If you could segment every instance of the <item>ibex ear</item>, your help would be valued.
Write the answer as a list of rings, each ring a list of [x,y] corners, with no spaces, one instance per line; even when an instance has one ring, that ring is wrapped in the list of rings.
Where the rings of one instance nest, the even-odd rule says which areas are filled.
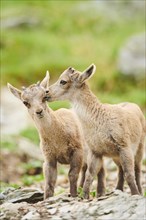
[[[40,86],[44,87],[46,89],[50,88],[49,87],[49,80],[50,78],[49,71],[47,71],[46,74],[45,78],[41,81]]]
[[[92,76],[95,72],[96,70],[96,66],[93,64],[92,64],[84,71],[83,72],[80,76],[79,78],[79,82],[82,83],[86,80],[92,77]]]
[[[7,83],[7,86],[10,92],[15,96],[21,100],[21,96],[22,92],[23,91],[19,90],[11,85],[12,84]]]

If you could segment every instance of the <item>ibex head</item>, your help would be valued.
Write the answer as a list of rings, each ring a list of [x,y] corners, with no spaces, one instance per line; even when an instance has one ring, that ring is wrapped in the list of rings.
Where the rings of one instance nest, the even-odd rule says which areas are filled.
[[[70,67],[63,72],[60,76],[56,83],[55,83],[49,87],[49,95],[50,101],[59,100],[64,100],[66,99],[71,100],[73,96],[77,93],[78,89],[79,89],[85,84],[86,80],[87,80],[92,77],[93,74],[95,73],[96,67],[94,64],[91,64],[87,69],[82,72],[79,71],[74,69],[75,68]]]
[[[26,107],[28,108],[28,112],[29,112],[33,119],[36,118],[43,118],[45,114],[46,106],[47,97],[49,84],[49,75],[48,70],[45,77],[41,82],[40,82],[36,84],[33,84],[26,88],[24,86],[21,91],[10,84],[9,83],[7,84],[8,88],[14,96],[21,100]]]

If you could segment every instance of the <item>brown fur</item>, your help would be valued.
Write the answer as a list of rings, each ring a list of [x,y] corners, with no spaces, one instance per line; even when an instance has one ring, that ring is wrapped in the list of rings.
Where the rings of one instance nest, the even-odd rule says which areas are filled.
[[[64,164],[70,164],[69,176],[70,186],[70,193],[73,197],[77,195],[77,182],[79,173],[82,166],[83,152],[83,147],[84,141],[80,125],[76,115],[71,110],[63,109],[58,110],[54,111],[47,107],[45,99],[46,95],[45,92],[47,88],[48,74],[41,84],[36,85],[32,85],[22,91],[18,90],[9,84],[8,86],[11,92],[17,97],[23,101],[28,102],[28,111],[34,121],[40,137],[40,144],[41,148],[44,158],[44,164],[43,169],[45,180],[45,184],[44,199],[54,195],[54,187],[56,182],[57,174],[57,162]]]
[[[88,159],[88,167],[84,187],[84,197],[89,198],[89,191],[94,175],[99,174],[100,170],[100,178],[105,179],[102,170],[102,160],[103,156],[112,157],[119,168],[119,174],[117,186],[117,189],[123,190],[124,179],[123,174],[131,190],[132,195],[142,193],[140,181],[141,163],[143,153],[145,132],[145,120],[140,108],[136,104],[130,103],[122,103],[113,105],[101,103],[91,91],[85,81],[92,76],[95,71],[95,66],[92,65],[82,73],[72,68],[69,68],[61,74],[58,81],[49,88],[50,92],[49,95],[50,101],[68,99],[72,103],[74,111],[75,111],[81,121],[87,143],[90,148],[90,155]],[[61,80],[67,81],[64,85],[61,84]],[[101,186],[104,185],[104,181],[102,181]]]

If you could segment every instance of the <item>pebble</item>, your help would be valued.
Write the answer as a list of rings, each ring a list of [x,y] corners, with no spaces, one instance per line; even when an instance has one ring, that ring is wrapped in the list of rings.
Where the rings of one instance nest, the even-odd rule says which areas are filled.
[[[41,218],[40,214],[35,211],[31,211],[29,212],[24,216],[23,216],[21,220],[40,220]]]
[[[49,209],[49,214],[53,215],[57,212],[57,208],[51,208],[53,209]]]

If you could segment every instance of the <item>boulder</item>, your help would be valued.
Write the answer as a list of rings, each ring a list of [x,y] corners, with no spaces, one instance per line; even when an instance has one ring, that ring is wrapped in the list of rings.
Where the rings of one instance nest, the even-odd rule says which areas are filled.
[[[145,35],[144,33],[142,34],[133,36],[129,39],[127,41],[123,47],[121,49],[119,53],[118,64],[118,69],[122,74],[127,75],[131,75],[135,77],[137,79],[141,78],[140,79],[145,77],[146,69],[145,53],[146,49]]]
[[[7,190],[7,192],[3,192],[2,195],[4,195],[3,200],[3,201],[11,203],[17,203],[24,202],[31,203],[35,203],[39,201],[42,201],[43,199],[43,193],[42,191],[38,189],[28,188],[18,188],[20,189],[11,190]]]

